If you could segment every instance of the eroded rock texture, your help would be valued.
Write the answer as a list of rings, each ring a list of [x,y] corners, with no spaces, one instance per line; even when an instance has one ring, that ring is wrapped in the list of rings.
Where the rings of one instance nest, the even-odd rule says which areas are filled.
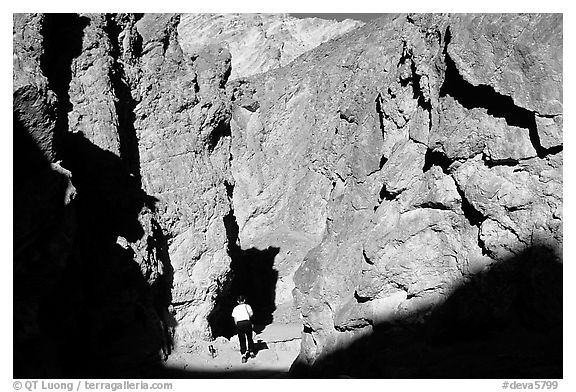
[[[157,360],[159,352],[169,346],[167,317],[161,310],[169,297],[170,284],[167,280],[164,237],[144,192],[126,162],[131,159],[127,146],[132,136],[124,121],[124,103],[117,100],[123,85],[120,61],[111,26],[121,22],[108,15],[51,14],[51,15],[14,15],[14,127],[15,139],[23,141],[15,144],[15,156],[24,158],[33,154],[26,162],[15,161],[16,173],[29,166],[18,178],[15,190],[15,215],[16,251],[14,263],[15,302],[27,308],[15,311],[15,377],[50,377],[140,374],[143,367]],[[82,350],[82,361],[72,354]]]
[[[222,48],[210,48],[194,57],[184,56],[177,42],[178,15],[14,15],[14,124],[16,161],[15,206],[15,287],[16,375],[85,376],[140,376],[175,344],[211,335],[206,316],[213,309],[215,292],[230,263],[226,250],[227,238],[223,219],[231,207],[224,183],[228,175],[230,103],[223,90],[230,71],[230,55]],[[81,341],[82,363],[69,353]]]
[[[297,22],[284,16],[235,15],[15,14],[14,19],[14,301],[15,377],[141,377],[175,346],[187,348],[196,341],[234,334],[229,315],[235,295],[242,293],[256,309],[256,324],[302,321],[302,351],[292,370],[297,376],[408,377],[562,377],[562,15],[389,15],[353,30],[354,23]],[[243,47],[256,48],[257,56],[239,57]],[[226,26],[214,41],[205,36]],[[80,341],[83,361],[76,359]]]
[[[363,24],[362,22],[349,19],[340,22],[315,18],[299,19],[286,14],[186,14],[181,16],[181,22],[178,26],[179,41],[185,53],[194,53],[204,46],[214,44],[226,46],[232,55],[232,65],[231,78],[245,77],[264,72],[287,64],[303,53],[312,49],[320,44],[343,34]]]
[[[230,259],[226,250],[227,238],[224,217],[229,213],[230,203],[225,185],[229,181],[230,102],[224,90],[230,71],[230,55],[225,48],[210,46],[192,57],[184,55],[177,41],[178,15],[147,15],[138,21],[136,28],[142,39],[139,80],[133,93],[141,98],[134,110],[143,187],[150,194],[159,199],[157,210],[160,224],[170,235],[169,252],[174,272],[172,302],[178,327],[176,340],[181,343],[200,337],[211,337],[207,318],[214,305],[214,296],[229,269]]]
[[[280,247],[275,265],[294,274],[294,297],[304,322],[302,351],[294,367],[295,374],[409,377],[526,374],[539,370],[533,353],[545,349],[549,366],[542,373],[560,369],[561,358],[562,140],[562,18],[558,15],[469,15],[463,16],[407,15],[386,17],[312,50],[288,66],[237,84],[232,122],[232,171],[236,181],[234,204],[242,244]],[[523,365],[505,358],[518,357]],[[463,351],[476,349],[476,357]],[[303,264],[293,262],[305,255]]]
[[[15,145],[15,310],[16,373],[18,377],[61,376],[138,376],[175,346],[185,347],[216,336],[232,334],[230,312],[234,295],[246,290],[247,280],[269,275],[264,286],[256,278],[252,295],[262,324],[271,323],[276,302],[274,298],[276,273],[273,263],[277,250],[242,249],[238,239],[238,227],[231,203],[235,181],[230,170],[231,136],[230,128],[232,101],[227,85],[233,66],[227,44],[205,42],[192,48],[180,34],[181,16],[177,14],[134,15],[130,14],[18,14],[14,16],[14,123]],[[283,51],[290,58],[342,31],[321,23],[320,32],[310,40],[299,39],[300,48]],[[78,341],[84,342],[82,364],[68,354]],[[262,19],[274,29],[282,29],[281,17],[269,16]],[[286,57],[283,62],[265,61],[267,67],[287,63]],[[266,260],[265,267],[252,261],[256,256]],[[266,293],[259,304],[258,293]],[[347,23],[345,30],[357,24]]]

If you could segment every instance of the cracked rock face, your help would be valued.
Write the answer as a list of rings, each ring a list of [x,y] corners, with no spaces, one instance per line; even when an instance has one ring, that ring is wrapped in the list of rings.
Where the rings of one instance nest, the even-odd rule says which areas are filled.
[[[134,91],[141,98],[134,110],[143,187],[147,193],[158,199],[159,222],[170,235],[169,252],[174,274],[172,293],[172,304],[178,325],[175,338],[176,344],[184,344],[192,339],[211,336],[207,318],[214,304],[213,300],[219,287],[218,282],[223,280],[229,268],[230,259],[226,251],[227,238],[223,218],[229,212],[230,204],[224,184],[229,179],[229,131],[230,103],[223,90],[230,72],[230,54],[226,49],[216,46],[208,47],[192,58],[183,53],[177,39],[178,16],[163,15],[146,15],[136,23],[137,32],[142,36],[142,53],[140,59],[140,75]]]
[[[537,276],[541,263],[556,271],[561,260],[562,238],[562,147],[561,140],[562,26],[560,15],[485,16],[408,15],[386,17],[312,50],[286,67],[238,83],[232,119],[232,172],[236,182],[234,202],[242,243],[279,246],[278,264],[294,265],[290,258],[306,257],[294,273],[294,297],[304,323],[302,350],[293,370],[355,372],[362,368],[336,355],[359,346],[387,326],[426,325],[424,334],[436,334],[448,320],[440,309],[447,304],[470,301],[486,317],[483,322],[498,320],[508,326],[521,308],[547,314],[550,327],[557,327],[562,313],[551,316],[545,307],[560,308],[561,275],[555,274],[552,287],[531,278],[527,282],[510,276]],[[537,292],[547,289],[553,291],[551,305],[522,294],[520,287],[528,287]],[[475,318],[455,311],[451,323],[476,325]],[[491,294],[481,305],[472,300],[488,291],[500,292],[506,299]],[[395,367],[383,365],[379,371],[395,377]],[[368,354],[366,361],[379,359]]]

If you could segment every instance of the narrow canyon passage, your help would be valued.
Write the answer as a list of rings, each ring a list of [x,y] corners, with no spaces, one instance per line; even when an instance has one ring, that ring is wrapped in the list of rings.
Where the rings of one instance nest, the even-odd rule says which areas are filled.
[[[300,19],[287,14],[30,14],[13,15],[14,257],[14,376],[21,378],[60,377],[287,377],[427,378],[562,377],[563,333],[563,18],[560,14],[386,14],[369,21]],[[242,364],[232,311],[240,294],[252,308],[257,357]]]
[[[275,304],[276,296],[276,286],[278,279],[278,272],[274,267],[274,260],[280,249],[272,246],[262,250],[254,248],[243,250],[238,244],[238,228],[233,208],[224,218],[224,223],[228,239],[228,253],[231,259],[230,270],[220,292],[215,300],[214,310],[208,316],[213,339],[220,336],[229,338],[235,334],[235,328],[231,314],[239,295],[244,296],[248,304],[252,307],[254,312],[253,321],[255,332],[261,332],[265,326],[273,322],[273,313],[276,308]]]

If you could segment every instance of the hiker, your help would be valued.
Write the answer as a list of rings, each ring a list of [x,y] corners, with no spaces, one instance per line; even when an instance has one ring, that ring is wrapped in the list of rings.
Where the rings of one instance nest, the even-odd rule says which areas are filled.
[[[248,356],[255,357],[254,346],[252,335],[252,324],[251,319],[253,315],[252,307],[245,303],[245,298],[242,296],[238,296],[237,301],[238,305],[232,310],[232,316],[234,319],[240,344],[240,349],[242,356],[242,363],[246,363]],[[246,339],[248,342],[248,350],[246,346]]]

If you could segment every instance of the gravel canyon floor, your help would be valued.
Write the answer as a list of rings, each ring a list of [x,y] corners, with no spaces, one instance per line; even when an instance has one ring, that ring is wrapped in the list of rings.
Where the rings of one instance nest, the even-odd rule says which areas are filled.
[[[302,325],[294,323],[289,324],[272,324],[267,326],[260,332],[254,334],[254,341],[257,352],[256,357],[248,359],[247,363],[241,363],[238,339],[235,334],[230,340],[220,337],[211,343],[207,342],[188,348],[182,348],[170,355],[160,372],[164,378],[206,378],[216,376],[220,378],[230,377],[235,378],[250,378],[254,377],[275,378],[287,377],[289,369],[300,351]],[[213,346],[215,350],[214,357],[210,354],[209,345]]]

